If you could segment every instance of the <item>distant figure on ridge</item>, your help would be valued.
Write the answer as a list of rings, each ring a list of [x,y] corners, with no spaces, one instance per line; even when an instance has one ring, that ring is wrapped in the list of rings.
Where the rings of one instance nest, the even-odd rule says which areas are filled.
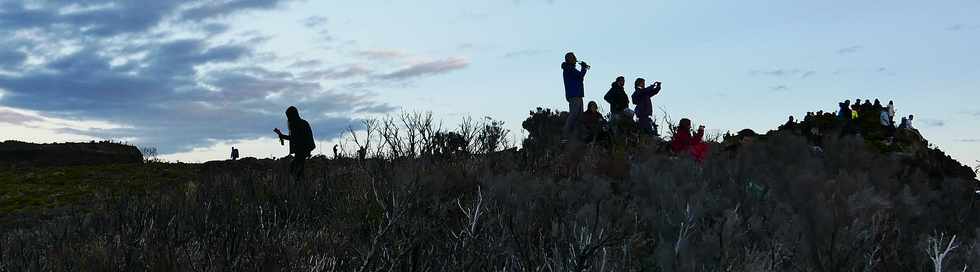
[[[652,97],[658,94],[661,90],[661,82],[657,81],[647,88],[645,84],[645,79],[641,78],[637,78],[634,85],[635,89],[632,98],[633,102],[636,106],[635,111],[638,121],[638,125],[645,134],[653,136],[658,136],[658,132],[652,120],[653,109],[652,102]]]
[[[887,108],[886,108],[889,114],[889,116],[890,122],[894,123],[894,119],[896,112],[895,108],[894,103],[893,101],[889,101]]]
[[[854,120],[858,119],[860,116],[861,106],[862,108],[861,104],[854,104],[853,106],[852,104],[851,115],[851,119]]]
[[[584,62],[579,62],[573,52],[568,52],[565,56],[565,60],[562,64],[564,86],[566,99],[569,104],[569,114],[563,129],[563,141],[567,141],[568,135],[571,135],[577,124],[579,116],[583,111],[584,83],[584,78],[590,66]],[[581,66],[581,70],[575,69],[576,62]]]
[[[619,76],[611,85],[609,91],[605,94],[604,99],[610,106],[610,121],[615,122],[621,119],[629,105],[629,98],[624,89],[625,83],[625,79],[623,76]]]
[[[792,131],[796,129],[797,125],[797,123],[795,120],[793,116],[789,116],[787,122],[782,125],[783,126],[778,127],[779,130],[788,130]]]
[[[233,160],[237,160],[239,157],[239,150],[234,147],[232,147],[231,155],[231,159]]]
[[[290,106],[285,112],[288,122],[289,135],[282,134],[278,127],[273,130],[278,136],[282,145],[284,140],[289,140],[289,153],[296,155],[290,165],[290,173],[297,181],[302,178],[305,166],[305,161],[310,157],[311,153],[315,148],[315,144],[312,130],[308,122],[300,118],[297,108]]]
[[[850,109],[850,100],[845,100],[844,102],[840,103],[839,102],[838,118],[842,120],[849,120],[851,116]]]

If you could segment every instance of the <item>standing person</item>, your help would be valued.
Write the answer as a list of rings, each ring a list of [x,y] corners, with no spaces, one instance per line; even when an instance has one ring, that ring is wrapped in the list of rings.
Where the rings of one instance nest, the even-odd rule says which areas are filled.
[[[231,155],[231,159],[233,160],[237,160],[239,157],[239,150],[234,147],[232,147]]]
[[[623,76],[619,76],[611,85],[609,91],[605,94],[604,99],[610,106],[610,121],[616,122],[615,121],[619,120],[624,111],[629,107],[629,98],[624,89],[625,83],[625,79]]]
[[[889,113],[887,110],[883,109],[880,112],[879,117],[879,121],[880,125],[884,127],[888,127],[892,126],[892,123],[889,117]]]
[[[652,97],[658,94],[661,90],[661,82],[657,81],[647,88],[645,85],[645,79],[641,78],[637,78],[635,81],[635,89],[632,98],[633,102],[636,106],[635,111],[638,121],[638,125],[643,132],[652,136],[658,136],[657,129],[653,123],[652,116],[653,112],[652,105]]]
[[[887,109],[889,116],[889,120],[893,123],[894,123],[894,119],[896,112],[893,101],[890,100],[888,104],[886,109]]]
[[[850,104],[850,100],[845,100],[844,102],[840,103],[839,102],[839,106],[838,117],[843,120],[849,120],[851,116]]]
[[[579,116],[583,111],[584,83],[584,78],[590,66],[584,62],[579,62],[573,52],[568,52],[565,56],[565,60],[562,64],[564,86],[566,99],[569,104],[569,114],[563,132],[563,139],[567,139],[575,128],[577,124]],[[576,62],[581,66],[581,71],[575,68]]]
[[[852,120],[856,120],[860,117],[861,105],[862,104],[855,104],[853,105],[852,106],[851,114],[851,118]]]
[[[907,127],[909,129],[914,129],[913,123],[914,115],[910,115],[908,116]]]
[[[290,106],[285,113],[287,117],[289,134],[285,136],[277,127],[273,130],[278,136],[282,145],[284,140],[290,141],[289,146],[289,153],[296,155],[290,165],[290,173],[297,182],[303,177],[303,173],[305,169],[305,162],[311,154],[311,151],[315,149],[314,139],[312,130],[308,122],[300,118],[297,108]]]

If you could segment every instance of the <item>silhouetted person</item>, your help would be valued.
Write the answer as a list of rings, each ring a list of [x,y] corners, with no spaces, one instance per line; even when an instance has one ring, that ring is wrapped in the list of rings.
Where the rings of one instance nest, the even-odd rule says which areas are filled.
[[[886,109],[887,110],[889,114],[889,118],[890,122],[894,123],[894,120],[896,112],[895,107],[893,101],[889,101],[889,102]]]
[[[333,147],[333,158],[335,159],[339,158],[339,144],[335,144]]]
[[[625,83],[625,79],[623,76],[619,76],[611,85],[609,91],[605,94],[604,99],[610,106],[610,121],[616,121],[620,119],[623,114],[623,111],[627,109],[629,105],[629,98],[624,89]]]
[[[880,103],[879,99],[875,99],[874,101],[873,108],[875,111],[880,111],[884,109],[884,106]]]
[[[778,128],[780,130],[795,130],[797,126],[797,124],[793,116],[789,116],[787,122]]]
[[[914,119],[914,115],[910,115],[908,116],[907,127],[909,129],[914,129],[913,121]]]
[[[910,126],[909,121],[907,117],[902,117],[901,122],[899,126],[900,129],[910,129]]]
[[[844,102],[840,103],[839,102],[839,106],[838,115],[839,119],[847,121],[851,118],[850,101],[851,100],[845,100]]]
[[[873,105],[869,99],[866,99],[863,104],[861,110],[868,112],[869,111],[873,111],[874,109]]]
[[[231,155],[231,159],[233,160],[237,160],[239,157],[239,150],[234,147],[232,147]]]
[[[289,153],[295,156],[290,165],[290,173],[297,181],[302,178],[305,166],[305,161],[311,156],[311,151],[315,149],[315,144],[312,130],[308,122],[300,118],[298,111],[295,107],[291,106],[284,112],[287,116],[289,135],[284,134],[277,128],[273,129],[278,136],[281,142],[285,140],[289,140]]]
[[[569,114],[564,127],[563,132],[566,139],[573,131],[578,121],[579,116],[583,111],[584,83],[584,78],[590,66],[584,62],[579,62],[573,52],[568,52],[565,56],[565,62],[562,63],[561,67],[563,71],[563,77],[566,99],[569,104]],[[581,66],[581,70],[575,69],[576,62]]]
[[[680,120],[680,122],[671,141],[671,149],[675,154],[680,155],[690,154],[697,162],[702,162],[706,155],[707,149],[707,144],[703,142],[704,130],[705,128],[702,124],[692,136],[691,131],[691,120],[684,118]]]
[[[586,139],[591,142],[598,137],[602,130],[602,126],[605,121],[602,115],[598,110],[598,106],[596,102],[590,101],[588,104],[587,109],[582,115],[580,119],[583,127],[586,133]]]
[[[633,102],[636,106],[635,111],[638,121],[638,125],[641,130],[648,135],[657,136],[658,133],[652,119],[653,110],[652,101],[652,97],[658,94],[661,90],[661,82],[657,81],[648,87],[645,84],[645,79],[641,78],[637,78],[634,85],[635,89],[632,95]]]

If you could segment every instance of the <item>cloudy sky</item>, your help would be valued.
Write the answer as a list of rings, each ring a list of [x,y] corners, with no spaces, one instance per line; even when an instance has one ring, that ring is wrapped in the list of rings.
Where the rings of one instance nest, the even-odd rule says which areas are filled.
[[[51,0],[23,2],[0,0],[0,139],[48,142],[110,139],[159,148],[165,159],[187,161],[224,159],[232,146],[239,146],[244,156],[269,157],[287,153],[271,136],[273,127],[285,127],[284,108],[296,104],[326,151],[346,127],[363,119],[401,111],[431,111],[449,127],[464,116],[490,116],[504,121],[521,137],[520,123],[535,106],[565,108],[559,64],[565,51],[574,51],[594,67],[586,81],[587,100],[599,100],[617,74],[663,81],[664,91],[654,102],[675,117],[688,117],[717,131],[747,128],[763,131],[779,125],[788,115],[821,109],[833,110],[842,99],[873,98],[895,101],[900,114],[916,114],[918,128],[935,144],[968,165],[980,159],[980,104],[980,1],[721,1],[425,0],[292,1],[286,0],[164,1]]]

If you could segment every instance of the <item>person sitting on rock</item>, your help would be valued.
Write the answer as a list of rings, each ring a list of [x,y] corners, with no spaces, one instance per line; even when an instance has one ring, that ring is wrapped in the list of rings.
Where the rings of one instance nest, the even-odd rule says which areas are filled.
[[[591,100],[588,104],[587,109],[580,118],[581,124],[584,129],[586,141],[591,142],[598,138],[602,132],[605,121],[602,115],[598,110],[597,102]]]
[[[789,116],[787,122],[782,125],[778,127],[778,130],[787,130],[792,131],[796,129],[797,125],[797,124],[793,116]]]

